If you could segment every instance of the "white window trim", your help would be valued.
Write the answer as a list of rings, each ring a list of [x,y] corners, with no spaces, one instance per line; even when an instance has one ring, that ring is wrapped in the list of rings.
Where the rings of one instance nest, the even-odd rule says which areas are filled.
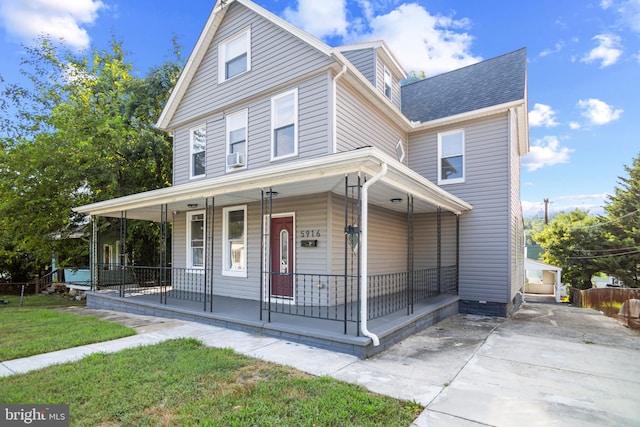
[[[222,249],[222,276],[241,277],[245,278],[249,276],[247,274],[248,264],[248,246],[247,248],[248,236],[247,209],[247,205],[241,205],[237,206],[227,207],[223,208]],[[244,236],[245,262],[244,269],[240,270],[232,270],[227,267],[229,263],[228,233],[227,232],[229,227],[228,220],[228,213],[231,211],[236,211],[241,209],[244,213]]]
[[[298,154],[298,136],[299,132],[298,123],[298,114],[299,110],[298,101],[298,89],[297,88],[284,92],[271,98],[271,161],[284,159],[297,156]],[[275,156],[275,137],[274,133],[275,113],[275,103],[280,99],[292,95],[294,96],[294,115],[293,119],[294,131],[294,149],[293,153],[276,157]]]
[[[202,123],[201,125],[195,126],[189,129],[189,175],[190,179],[197,179],[201,178],[206,177],[207,164],[206,160],[207,152],[207,144],[206,140],[207,128],[206,123]],[[194,167],[193,156],[195,153],[193,149],[193,136],[195,131],[204,128],[205,132],[205,147],[204,151],[205,155],[205,170],[204,174],[194,175]]]
[[[438,151],[437,161],[438,163],[437,168],[438,180],[437,178],[438,185],[454,184],[459,183],[464,183],[466,178],[466,138],[465,131],[462,129],[450,130],[452,131],[440,132],[438,134]],[[457,133],[461,133],[462,137],[462,177],[458,178],[448,179],[442,179],[442,137]]]
[[[187,262],[187,268],[190,269],[200,270],[204,270],[206,263],[206,214],[205,210],[198,210],[194,211],[190,211],[186,212],[186,248],[187,254],[186,258]],[[193,259],[191,243],[191,225],[192,217],[196,215],[203,215],[203,266],[193,266]]]
[[[402,163],[406,157],[406,153],[405,153],[403,141],[400,139],[396,145],[396,152],[398,159],[398,161]]]
[[[218,84],[228,81],[245,74],[251,70],[251,27],[247,27],[247,28],[237,33],[218,43]],[[246,48],[247,60],[247,70],[232,77],[227,80],[225,72],[226,68],[226,46],[231,42],[245,35],[246,35],[247,44]]]
[[[229,172],[237,170],[242,170],[247,168],[248,140],[248,109],[244,109],[239,111],[226,115],[225,125],[226,141],[226,153],[225,160],[226,170]],[[243,155],[244,165],[240,167],[231,167],[227,164],[226,160],[231,153],[230,146],[230,122],[233,117],[243,115],[244,115],[244,122],[246,135],[245,136],[245,149]]]
[[[382,88],[383,94],[387,99],[391,100],[393,96],[393,77],[390,70],[385,66],[384,65],[383,74],[383,86]],[[387,81],[387,75],[389,78],[389,94],[388,97],[386,91]]]

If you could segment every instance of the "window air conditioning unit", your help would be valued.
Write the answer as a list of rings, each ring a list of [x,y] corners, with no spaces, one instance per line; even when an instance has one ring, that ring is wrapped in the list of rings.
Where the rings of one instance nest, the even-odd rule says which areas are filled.
[[[244,165],[244,157],[242,153],[232,153],[228,155],[227,156],[227,167],[233,168],[238,167],[240,167]]]

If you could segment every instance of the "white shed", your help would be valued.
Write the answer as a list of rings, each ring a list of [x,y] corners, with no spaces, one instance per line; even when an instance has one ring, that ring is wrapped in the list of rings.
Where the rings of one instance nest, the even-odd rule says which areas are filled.
[[[544,294],[554,294],[556,302],[560,302],[560,299],[563,293],[562,290],[561,278],[562,268],[552,265],[544,263],[540,261],[526,258],[525,261],[525,266],[526,274],[528,279],[525,288],[525,293]],[[529,281],[529,278],[537,277],[540,280],[534,281]]]

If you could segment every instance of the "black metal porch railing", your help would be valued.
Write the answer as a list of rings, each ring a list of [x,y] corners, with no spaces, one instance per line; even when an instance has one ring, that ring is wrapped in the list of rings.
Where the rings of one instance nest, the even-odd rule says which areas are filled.
[[[357,322],[359,318],[359,280],[357,276],[341,275],[274,272],[265,274],[266,289],[262,299],[262,309],[268,312],[347,322]],[[167,297],[202,303],[206,311],[214,298],[211,280],[207,280],[207,272],[201,269],[122,266],[98,265],[96,285],[98,289],[105,288],[118,290],[121,297],[149,294],[158,294],[161,303],[167,303]],[[457,269],[455,265],[417,270],[411,273],[405,272],[368,276],[368,319],[378,318],[408,308],[431,297],[441,294],[456,294]]]

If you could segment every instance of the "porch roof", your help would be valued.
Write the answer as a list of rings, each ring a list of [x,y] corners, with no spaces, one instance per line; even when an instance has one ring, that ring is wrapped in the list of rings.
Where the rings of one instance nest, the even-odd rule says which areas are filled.
[[[214,197],[216,207],[261,201],[261,189],[277,192],[278,198],[291,197],[328,192],[345,195],[345,176],[356,178],[359,173],[363,177],[370,177],[380,172],[382,164],[387,164],[388,170],[385,176],[372,186],[369,195],[370,204],[401,212],[406,211],[407,194],[414,196],[414,213],[434,212],[438,207],[456,214],[472,209],[471,205],[444,190],[395,159],[372,147],[368,147],[347,152],[271,165],[266,167],[229,173],[222,176],[194,181],[189,183],[131,195],[74,208],[76,212],[99,216],[119,218],[122,212],[126,212],[127,218],[160,221],[161,213],[160,206],[166,204],[169,212],[191,210],[195,204],[202,208],[207,197]],[[403,200],[398,204],[390,201],[398,198]]]

